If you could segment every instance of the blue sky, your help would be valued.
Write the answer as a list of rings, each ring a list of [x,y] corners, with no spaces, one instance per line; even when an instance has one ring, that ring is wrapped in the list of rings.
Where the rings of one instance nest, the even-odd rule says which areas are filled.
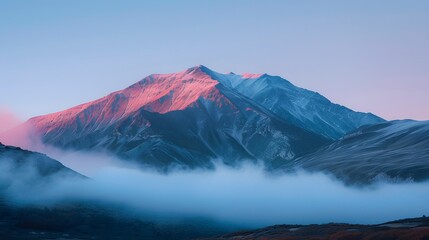
[[[295,84],[318,92],[335,102],[359,111],[371,112],[388,119],[416,118],[429,120],[429,1],[275,1],[271,0],[257,1],[228,0],[210,1],[99,1],[95,0],[51,1],[0,1],[0,107],[13,112],[23,119],[60,110],[101,97],[113,91],[121,89],[152,73],[176,72],[192,66],[202,64],[216,71],[241,73],[245,72],[266,73],[283,76]]]

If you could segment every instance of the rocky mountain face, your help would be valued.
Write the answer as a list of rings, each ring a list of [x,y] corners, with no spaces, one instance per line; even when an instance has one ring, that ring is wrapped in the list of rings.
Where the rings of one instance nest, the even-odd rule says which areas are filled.
[[[235,74],[224,75],[208,70],[213,77],[224,85],[233,89],[247,98],[251,99],[261,105],[281,118],[295,125],[330,139],[338,139],[347,133],[356,129],[364,125],[383,122],[384,120],[370,113],[362,113],[353,111],[343,106],[333,103],[318,93],[305,89],[297,87],[288,81],[278,76],[271,76],[267,74],[254,74],[234,75]]]
[[[173,166],[190,167],[213,167],[211,159],[219,159],[227,164],[233,165],[243,159],[262,160],[269,166],[276,162],[285,162],[313,151],[337,139],[346,133],[364,125],[384,122],[384,120],[371,114],[355,112],[342,106],[333,103],[317,93],[297,87],[282,78],[265,74],[220,74],[202,66],[197,66],[178,73],[170,74],[153,74],[123,90],[112,93],[100,99],[59,112],[33,118],[26,122],[25,126],[33,129],[33,134],[47,144],[66,149],[89,150],[107,150],[123,158],[136,160],[141,163],[166,169]]]
[[[318,150],[310,154],[295,159],[292,165],[312,171],[322,171],[333,175],[349,184],[367,184],[381,180],[394,182],[407,181],[423,181],[429,179],[429,121],[422,121],[402,120],[382,123],[360,128],[353,132],[346,135],[333,143]],[[283,168],[289,170],[291,165],[284,165]]]

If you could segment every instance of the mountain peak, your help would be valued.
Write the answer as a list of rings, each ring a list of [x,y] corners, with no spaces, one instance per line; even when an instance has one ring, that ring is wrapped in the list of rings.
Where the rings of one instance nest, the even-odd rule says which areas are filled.
[[[199,65],[192,67],[185,70],[184,73],[189,74],[193,73],[206,74],[210,76],[211,78],[216,79],[216,75],[237,75],[233,72],[230,72],[226,74],[221,74],[214,71],[203,65]],[[260,78],[266,76],[268,76],[268,74],[264,73],[244,73],[240,75],[243,79],[253,79]]]
[[[30,119],[26,128],[34,129],[35,136],[41,138],[43,142],[65,147],[88,147],[95,146],[116,152],[121,157],[137,158],[143,161],[147,160],[159,165],[174,163],[205,164],[214,157],[224,157],[233,161],[238,158],[263,159],[270,162],[287,160],[311,150],[316,146],[327,143],[328,139],[336,139],[360,126],[383,121],[373,116],[356,112],[332,103],[322,96],[310,91],[296,87],[281,77],[259,74],[248,74],[238,75],[218,73],[202,65],[198,65],[179,72],[166,74],[153,74],[125,89],[114,92],[100,99],[59,112]]]
[[[207,67],[203,65],[198,65],[193,67],[192,67],[185,70],[184,72],[189,74],[190,73],[203,73],[209,75],[210,75],[215,72],[213,71]]]

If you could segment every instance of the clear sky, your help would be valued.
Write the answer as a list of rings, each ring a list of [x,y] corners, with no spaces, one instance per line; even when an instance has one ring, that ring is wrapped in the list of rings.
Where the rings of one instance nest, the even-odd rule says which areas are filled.
[[[207,1],[201,0],[155,1],[40,0],[36,1],[0,0],[0,107],[9,109],[23,119],[60,110],[101,97],[113,91],[122,89],[151,73],[177,72],[192,66],[202,64],[218,72],[242,72],[266,73],[283,76],[296,85],[316,91],[333,101],[359,111],[372,112],[386,119],[429,119],[429,1],[407,0],[306,1],[266,0],[219,0]]]

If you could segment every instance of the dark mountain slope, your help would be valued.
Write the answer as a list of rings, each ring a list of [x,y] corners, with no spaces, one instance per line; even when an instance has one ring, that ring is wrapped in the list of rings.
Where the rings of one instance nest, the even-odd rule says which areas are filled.
[[[60,175],[66,177],[85,177],[78,173],[66,167],[59,162],[43,154],[35,152],[24,150],[18,147],[6,146],[0,143],[0,165],[3,170],[7,168],[8,172],[3,172],[3,177],[6,175],[12,175],[17,174],[23,172],[29,172],[34,173],[38,176],[43,177],[49,177],[55,175]]]
[[[313,153],[300,157],[294,161],[295,165],[311,171],[321,171],[332,174],[338,178],[350,184],[367,184],[378,180],[397,181],[423,181],[429,179],[429,121],[420,121],[404,120],[383,123],[361,128],[354,132],[347,135],[335,142]]]

